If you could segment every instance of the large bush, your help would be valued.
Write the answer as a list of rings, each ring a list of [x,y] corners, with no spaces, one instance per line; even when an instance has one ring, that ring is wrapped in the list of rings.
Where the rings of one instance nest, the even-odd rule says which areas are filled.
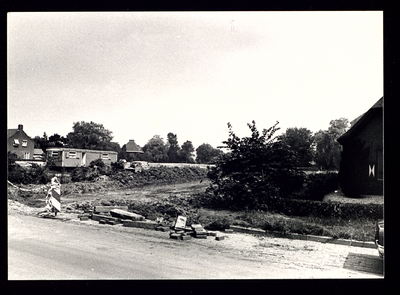
[[[275,132],[280,129],[276,127],[278,123],[268,129],[264,129],[260,135],[253,120],[252,124],[247,124],[252,133],[250,137],[239,138],[232,130],[232,126],[228,122],[229,136],[228,140],[223,142],[230,153],[222,155],[216,163],[216,166],[210,169],[208,176],[212,182],[209,191],[212,191],[219,202],[231,207],[244,208],[254,208],[259,206],[264,203],[265,199],[273,197],[287,197],[302,187],[304,173],[294,168],[296,167],[298,158],[295,152],[288,146],[274,136]]]
[[[25,167],[27,168],[22,167],[15,163],[18,158],[16,154],[8,152],[8,174],[7,179],[11,182],[15,184],[45,184],[50,181],[50,177],[47,169],[40,166],[36,164],[31,164],[31,167]]]
[[[91,162],[88,167],[78,167],[73,170],[71,174],[71,180],[75,182],[84,181],[91,181],[96,180],[99,176],[104,175],[108,175],[112,172],[112,168],[104,163],[101,159],[98,159]]]
[[[298,199],[313,200],[322,201],[325,195],[333,191],[338,189],[339,183],[338,177],[338,173],[330,172],[332,173],[314,174],[305,175],[304,178],[303,188],[293,193],[292,198]]]

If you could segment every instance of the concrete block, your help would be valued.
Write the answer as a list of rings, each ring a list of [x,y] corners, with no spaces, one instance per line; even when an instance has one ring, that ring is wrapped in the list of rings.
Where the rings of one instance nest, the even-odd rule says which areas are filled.
[[[110,212],[111,216],[116,217],[121,219],[140,220],[145,220],[145,217],[141,215],[127,211],[128,210],[116,209],[111,209]]]
[[[200,239],[207,239],[207,235],[195,235],[195,238]]]
[[[94,213],[109,212],[113,209],[115,209],[128,210],[128,206],[95,206],[93,210]]]
[[[173,239],[180,239],[181,238],[181,234],[172,233],[171,235],[170,233],[170,238]]]
[[[248,228],[240,226],[231,225],[230,228],[231,229],[235,232],[239,232],[251,234],[261,235],[265,235],[266,233],[266,231],[261,229],[253,228]]]
[[[329,237],[319,236],[311,235],[307,235],[307,241],[313,241],[318,242],[325,243],[333,241],[333,238]]]
[[[225,238],[225,236],[217,236],[214,238],[218,241],[224,240]]]
[[[114,217],[101,215],[99,214],[93,214],[92,216],[92,220],[96,221],[100,221],[101,219],[108,220],[112,220],[118,223],[121,223],[121,219]]]
[[[184,240],[190,240],[191,238],[191,236],[189,235],[181,235],[181,239]]]
[[[126,220],[122,220],[123,226],[132,227],[136,227],[140,228],[151,229],[155,230],[158,225],[158,223],[154,221],[140,221]]]
[[[227,233],[233,233],[233,229],[229,228],[230,229],[225,229],[224,232]]]
[[[102,219],[98,221],[100,222],[98,223],[102,224],[106,224],[107,222],[107,220]]]
[[[216,232],[212,232],[208,231],[207,234],[209,236],[217,236],[217,233]]]
[[[80,219],[80,221],[85,221],[89,219],[88,216],[81,216]]]

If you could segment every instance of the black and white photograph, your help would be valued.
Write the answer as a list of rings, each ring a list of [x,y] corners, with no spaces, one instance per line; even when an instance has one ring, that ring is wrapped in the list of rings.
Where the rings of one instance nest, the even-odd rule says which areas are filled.
[[[7,12],[7,277],[9,281],[76,280],[218,280],[323,279],[385,279],[384,235],[384,11],[372,10],[345,11],[56,11]]]

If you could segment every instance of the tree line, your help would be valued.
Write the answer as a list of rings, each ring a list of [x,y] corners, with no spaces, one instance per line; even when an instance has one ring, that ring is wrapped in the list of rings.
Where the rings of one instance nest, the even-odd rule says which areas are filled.
[[[134,154],[126,152],[126,143],[122,147],[116,142],[112,142],[113,138],[112,131],[104,128],[103,124],[82,121],[80,122],[74,122],[72,127],[73,131],[68,133],[66,137],[60,135],[56,133],[48,137],[45,132],[42,137],[36,136],[32,139],[35,143],[35,148],[40,148],[45,151],[50,147],[67,147],[98,150],[106,150],[118,152],[118,159],[125,159],[128,161],[137,160],[153,162],[192,163],[216,163],[219,158],[224,155],[221,149],[215,148],[207,143],[203,143],[195,149],[191,141],[187,140],[180,146],[177,134],[169,132],[165,141],[160,135],[155,135],[141,148],[143,153]],[[331,170],[339,170],[341,147],[336,139],[348,130],[349,122],[345,117],[340,119],[332,120],[327,130],[320,130],[315,133],[306,128],[287,128],[286,132],[276,138],[294,153],[297,165],[303,167],[309,167],[316,164],[320,169]],[[196,150],[196,156],[193,154]]]

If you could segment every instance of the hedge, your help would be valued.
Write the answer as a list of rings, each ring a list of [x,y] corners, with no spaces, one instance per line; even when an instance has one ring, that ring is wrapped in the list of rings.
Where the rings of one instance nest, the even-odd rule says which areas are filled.
[[[375,219],[383,219],[383,204],[363,204],[351,203],[329,202],[280,198],[269,198],[268,200],[264,200],[264,205],[262,205],[260,209],[281,213],[290,216],[313,216],[322,218],[325,217],[341,218],[346,219],[360,219],[364,218]]]

